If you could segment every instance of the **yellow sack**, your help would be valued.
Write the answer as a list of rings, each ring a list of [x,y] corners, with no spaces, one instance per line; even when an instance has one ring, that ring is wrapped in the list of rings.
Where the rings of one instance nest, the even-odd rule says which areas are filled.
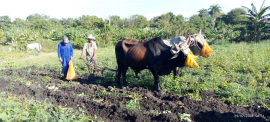
[[[66,79],[69,80],[76,80],[77,78],[74,67],[73,68],[73,64],[71,60],[69,63],[69,67]]]
[[[187,66],[191,68],[198,67],[199,66],[197,62],[196,63],[196,59],[199,57],[192,54],[194,53],[190,52],[189,51],[187,58],[185,62],[185,66]]]
[[[205,42],[205,44],[203,46],[201,53],[202,56],[208,58],[206,57],[210,57],[210,55],[211,55],[213,51],[209,46],[207,42]]]

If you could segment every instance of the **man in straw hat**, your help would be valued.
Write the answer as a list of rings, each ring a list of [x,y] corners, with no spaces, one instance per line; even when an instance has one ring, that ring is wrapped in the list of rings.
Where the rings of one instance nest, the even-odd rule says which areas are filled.
[[[73,48],[71,43],[69,42],[68,37],[64,36],[63,39],[63,41],[58,44],[58,56],[59,60],[62,64],[62,72],[64,75],[64,79],[66,78],[69,66],[70,59],[71,61],[73,57]]]
[[[84,45],[80,58],[81,59],[83,59],[83,55],[85,50],[86,50],[86,57],[89,62],[94,64],[94,66],[97,66],[97,61],[96,54],[97,46],[95,42],[92,40],[96,38],[94,37],[92,37],[94,36],[90,34],[87,38],[88,40]]]

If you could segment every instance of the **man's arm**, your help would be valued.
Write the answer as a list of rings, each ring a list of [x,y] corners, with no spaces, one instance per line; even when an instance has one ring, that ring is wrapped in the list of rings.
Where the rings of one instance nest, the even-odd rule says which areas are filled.
[[[62,62],[61,53],[60,49],[61,49],[60,43],[58,46],[58,57],[60,62]]]
[[[95,57],[96,53],[96,49],[94,49],[93,55],[93,59]]]
[[[93,58],[95,57],[96,59],[95,55],[96,57],[96,52],[97,48],[96,43],[94,43],[94,47]]]
[[[84,49],[83,49],[81,54],[80,59],[83,59]]]
[[[80,58],[81,59],[83,59],[84,50],[86,50],[86,46],[88,45],[84,44],[84,46],[82,50],[82,52]]]
[[[73,55],[73,48],[71,43],[70,42],[71,48],[70,52],[71,56],[72,57],[70,57],[72,61]]]

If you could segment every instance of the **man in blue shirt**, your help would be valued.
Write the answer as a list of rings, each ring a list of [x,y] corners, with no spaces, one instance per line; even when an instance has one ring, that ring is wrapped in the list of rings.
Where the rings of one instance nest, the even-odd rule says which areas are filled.
[[[62,72],[64,75],[64,79],[66,78],[69,66],[69,61],[72,60],[73,56],[73,49],[72,44],[71,44],[66,36],[63,37],[63,42],[60,42],[58,45],[58,56],[59,60],[62,64]]]

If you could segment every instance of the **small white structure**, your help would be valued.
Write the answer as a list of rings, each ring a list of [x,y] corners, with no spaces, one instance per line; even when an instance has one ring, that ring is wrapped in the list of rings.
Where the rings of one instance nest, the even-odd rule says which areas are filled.
[[[42,48],[41,44],[39,43],[30,43],[32,44],[28,44],[27,47],[27,52],[30,50],[37,49],[37,50],[39,53]]]
[[[9,50],[10,53],[12,51],[12,47],[10,45]]]

